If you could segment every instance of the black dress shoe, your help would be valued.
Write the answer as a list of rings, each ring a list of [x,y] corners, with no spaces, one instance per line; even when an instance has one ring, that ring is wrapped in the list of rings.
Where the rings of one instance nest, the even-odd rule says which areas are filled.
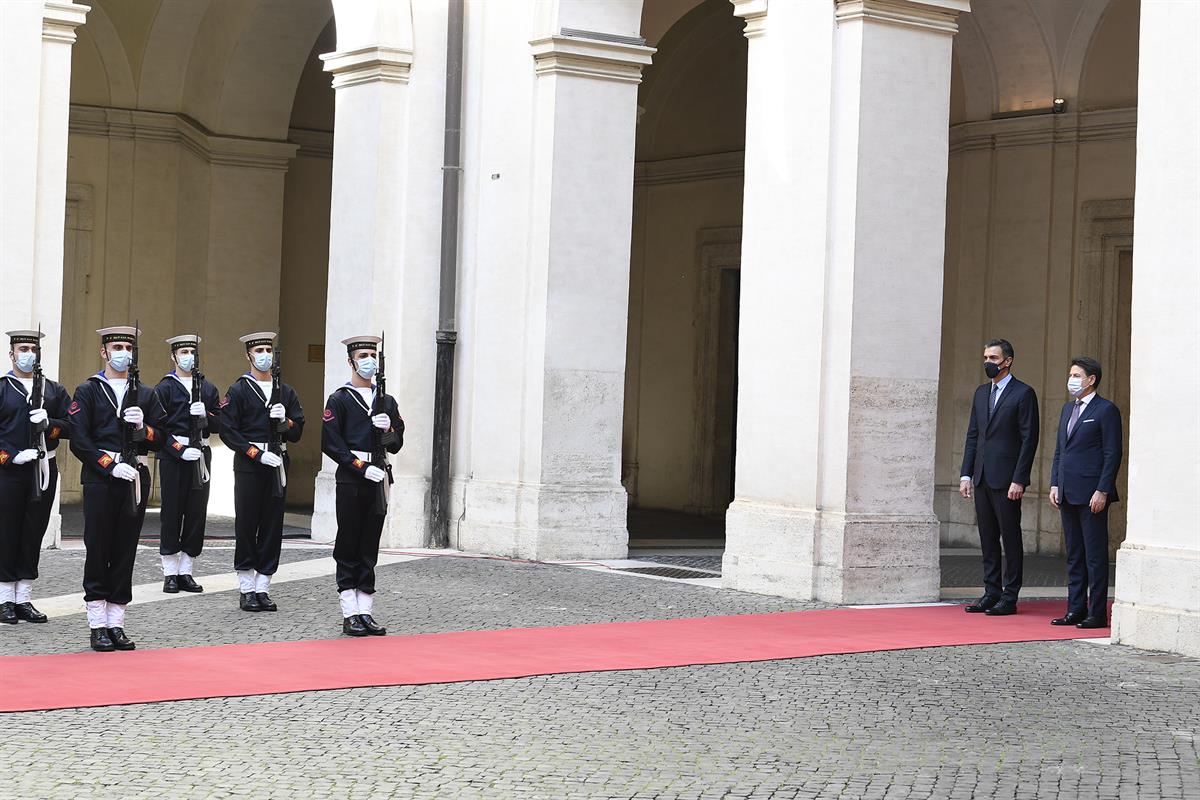
[[[985,595],[973,603],[965,607],[966,613],[982,613],[987,611],[993,607],[999,602],[999,598],[991,597]]]
[[[27,621],[33,623],[47,623],[47,616],[38,610],[29,602],[15,604],[15,611],[18,619]]]
[[[178,575],[178,588],[180,591],[198,593],[203,592],[203,587],[195,581],[190,574]]]
[[[0,623],[7,624],[17,624],[18,620],[16,609],[16,604],[12,602],[6,602],[0,605]]]
[[[1017,612],[1017,606],[1015,602],[1002,600],[986,611],[985,613],[990,616],[999,616],[1012,615]]]
[[[136,649],[136,644],[128,638],[122,627],[107,628],[109,638],[116,650],[127,651]]]
[[[239,603],[241,610],[249,612],[259,612],[263,610],[259,602],[257,593],[252,592],[243,592],[240,596],[240,601]]]
[[[1103,629],[1109,627],[1108,620],[1102,617],[1096,617],[1088,616],[1075,626],[1080,629]]]
[[[1082,622],[1086,616],[1086,612],[1080,611],[1075,612],[1069,612],[1062,617],[1051,620],[1051,625],[1058,626],[1070,626]]]
[[[98,652],[110,652],[116,649],[110,637],[106,628],[92,628],[91,635],[90,645],[92,649]]]
[[[362,621],[359,615],[352,615],[343,619],[343,634],[354,637],[361,637],[369,635],[368,631],[364,626]]]
[[[178,593],[179,589],[178,576],[174,575],[169,575],[164,577],[163,590],[164,593]]]
[[[258,602],[260,606],[260,610],[267,612],[274,612],[278,610],[278,606],[274,603],[266,592],[258,592],[257,595]]]
[[[375,622],[370,614],[360,614],[358,616],[362,626],[370,635],[377,636],[381,636],[386,635],[386,628]]]

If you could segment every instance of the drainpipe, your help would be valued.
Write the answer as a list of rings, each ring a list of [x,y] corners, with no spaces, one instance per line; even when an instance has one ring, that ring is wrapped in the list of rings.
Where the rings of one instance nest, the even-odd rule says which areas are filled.
[[[458,253],[461,158],[462,81],[464,32],[464,0],[450,0],[448,10],[443,182],[441,232],[439,319],[436,335],[436,357],[430,509],[428,543],[429,547],[444,548],[449,546],[449,512],[451,433],[456,338],[456,288]]]

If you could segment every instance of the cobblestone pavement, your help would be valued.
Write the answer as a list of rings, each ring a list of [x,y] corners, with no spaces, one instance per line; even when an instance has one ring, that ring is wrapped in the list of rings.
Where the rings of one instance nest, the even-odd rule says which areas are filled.
[[[1051,642],[902,651],[755,663],[569,675],[420,687],[390,687],[0,715],[0,798],[626,798],[1179,798],[1200,798],[1200,662],[1083,642]],[[381,569],[379,614],[396,633],[771,611],[816,605],[631,576],[494,560],[431,558]],[[280,614],[245,615],[233,610],[233,592],[183,597],[130,610],[129,627],[144,647],[335,636],[336,606],[330,577],[279,584]],[[83,615],[0,630],[0,654],[73,651],[82,647]],[[51,551],[48,563],[70,554]]]

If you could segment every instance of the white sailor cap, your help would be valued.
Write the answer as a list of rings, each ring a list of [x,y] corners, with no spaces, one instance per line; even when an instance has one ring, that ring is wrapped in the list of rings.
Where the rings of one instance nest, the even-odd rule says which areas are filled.
[[[184,347],[189,347],[194,348],[200,343],[201,339],[198,334],[183,334],[165,340],[171,347],[172,352]]]
[[[349,354],[353,354],[357,350],[367,349],[376,350],[382,338],[378,336],[368,335],[360,335],[341,340],[341,343],[346,346]]]
[[[104,345],[114,342],[123,342],[134,343],[136,338],[141,333],[138,329],[132,326],[113,326],[100,329],[96,331],[101,337],[101,343]]]
[[[4,333],[10,338],[10,346],[15,346],[21,344],[39,344],[39,340],[46,334],[36,330],[15,330]]]
[[[255,332],[239,337],[239,341],[245,344],[247,350],[264,345],[272,345],[277,334],[273,332]]]

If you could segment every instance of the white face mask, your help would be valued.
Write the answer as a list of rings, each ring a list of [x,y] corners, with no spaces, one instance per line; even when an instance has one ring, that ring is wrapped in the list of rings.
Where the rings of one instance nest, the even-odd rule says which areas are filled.
[[[1067,389],[1070,396],[1077,397],[1084,392],[1083,379],[1078,377],[1070,377],[1067,382]]]
[[[121,351],[114,351],[110,353],[109,363],[115,372],[126,372],[132,361],[132,352],[123,350]]]
[[[369,380],[374,377],[378,370],[377,359],[370,357],[364,357],[356,360],[356,372],[364,379]]]
[[[253,362],[256,369],[263,372],[267,371],[271,368],[273,361],[273,357],[272,353],[266,352],[262,352],[253,354]]]
[[[185,372],[191,372],[194,366],[195,360],[194,355],[186,354],[178,357],[178,367]]]
[[[36,354],[32,352],[23,352],[16,354],[16,363],[17,369],[27,374],[33,370],[36,360]]]

